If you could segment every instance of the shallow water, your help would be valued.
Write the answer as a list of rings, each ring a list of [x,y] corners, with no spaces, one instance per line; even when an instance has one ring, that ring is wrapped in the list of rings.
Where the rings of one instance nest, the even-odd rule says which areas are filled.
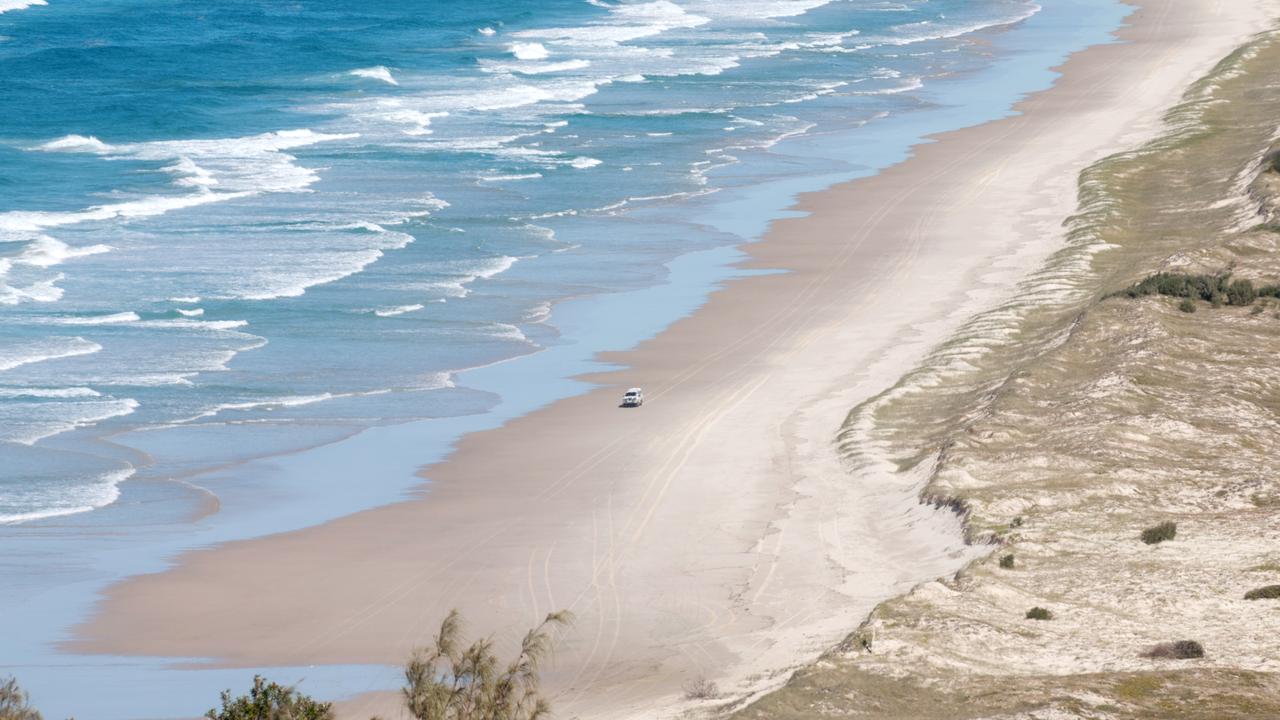
[[[90,607],[94,591],[122,575],[156,570],[181,549],[299,527],[397,499],[415,483],[413,468],[442,455],[461,432],[490,426],[585,387],[567,377],[592,368],[593,352],[629,347],[697,306],[737,256],[728,247],[756,238],[795,196],[896,163],[925,135],[1002,116],[1021,94],[1048,86],[1052,68],[1073,50],[1104,40],[1126,12],[1109,0],[1070,0],[1042,8],[1019,0],[907,2],[755,0],[749,2],[545,3],[385,3],[374,9],[333,2],[265,9],[249,3],[90,2],[4,11],[0,20],[0,100],[21,112],[0,113],[0,510],[3,561],[23,593],[0,593],[4,617],[16,618],[3,661],[55,696],[74,666],[83,683],[101,683],[111,659],[67,658],[47,645]],[[154,713],[196,710],[177,692],[155,699]],[[138,710],[124,693],[101,707],[104,718]],[[324,683],[323,694],[343,694],[349,686]]]

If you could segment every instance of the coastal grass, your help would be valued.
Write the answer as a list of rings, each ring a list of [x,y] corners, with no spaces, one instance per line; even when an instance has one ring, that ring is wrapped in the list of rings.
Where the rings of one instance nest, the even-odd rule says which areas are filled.
[[[1122,679],[1115,685],[1114,692],[1117,697],[1125,700],[1134,701],[1147,698],[1163,688],[1165,684],[1161,678],[1154,676],[1138,675]]]
[[[964,676],[951,677],[946,684],[932,685],[917,675],[891,676],[863,669],[855,662],[798,671],[787,684],[787,691],[766,695],[730,716],[730,720],[979,720],[994,717],[1040,717],[1109,718],[1113,720],[1150,720],[1154,718],[1177,718],[1181,720],[1247,720],[1280,716],[1280,679],[1273,673],[1204,668],[1196,664],[1165,663],[1149,671],[1094,673],[1076,675]],[[1091,698],[1081,705],[1081,696]]]
[[[1175,522],[1167,521],[1146,529],[1142,532],[1140,537],[1143,542],[1149,545],[1158,544],[1165,541],[1175,539],[1177,534],[1177,526]]]

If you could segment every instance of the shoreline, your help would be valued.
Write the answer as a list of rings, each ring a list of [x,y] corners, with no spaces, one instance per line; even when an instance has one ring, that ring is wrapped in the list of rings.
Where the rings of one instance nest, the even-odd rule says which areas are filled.
[[[846,518],[823,518],[822,502],[877,502],[886,516],[891,511],[912,513],[913,533],[922,553],[933,553],[933,565],[906,578],[893,578],[891,591],[896,592],[941,568],[953,566],[967,550],[954,544],[958,538],[950,519],[916,507],[910,488],[895,488],[891,498],[877,497],[877,487],[859,487],[854,494],[838,487],[846,478],[838,458],[821,446],[822,426],[857,403],[860,394],[875,392],[894,381],[893,373],[910,362],[911,353],[922,353],[984,300],[959,301],[975,288],[953,281],[949,290],[932,298],[936,304],[958,303],[949,311],[934,314],[927,320],[933,326],[909,340],[906,325],[920,320],[899,308],[886,307],[886,301],[861,299],[896,289],[904,298],[923,296],[901,276],[913,256],[931,243],[946,243],[921,228],[903,233],[911,238],[912,247],[891,257],[889,249],[846,245],[847,253],[838,257],[846,264],[862,259],[871,267],[857,288],[836,288],[827,240],[838,234],[849,210],[840,206],[856,191],[866,194],[866,185],[880,185],[881,198],[893,198],[892,181],[878,179],[893,174],[899,183],[911,183],[911,173],[926,174],[915,166],[943,160],[943,168],[985,161],[981,150],[967,155],[943,146],[962,142],[957,138],[969,132],[993,146],[1001,139],[989,126],[1004,124],[1023,125],[1037,121],[1013,118],[941,136],[936,143],[918,147],[906,170],[900,165],[866,181],[859,181],[802,199],[800,207],[813,213],[810,217],[778,222],[766,241],[744,248],[753,258],[749,268],[769,270],[794,264],[789,274],[736,280],[713,296],[709,305],[634,351],[607,355],[604,359],[633,369],[584,378],[607,386],[511,422],[503,428],[469,436],[446,464],[427,469],[433,483],[428,501],[416,500],[350,516],[316,528],[195,553],[174,572],[133,580],[112,591],[104,620],[113,626],[108,633],[101,624],[89,628],[95,651],[106,648],[161,654],[180,647],[197,649],[176,654],[220,656],[240,663],[264,659],[302,664],[310,661],[331,662],[343,657],[349,661],[398,662],[404,654],[394,641],[386,644],[387,633],[401,633],[408,627],[418,643],[433,622],[422,616],[448,608],[443,605],[424,612],[420,604],[409,609],[424,588],[410,588],[405,596],[386,601],[380,606],[339,590],[329,601],[331,608],[317,624],[334,628],[360,621],[362,631],[377,623],[381,629],[362,639],[346,637],[329,640],[327,647],[307,647],[278,655],[251,648],[232,618],[243,619],[248,609],[225,598],[203,608],[223,617],[215,644],[209,645],[163,629],[193,609],[191,599],[196,587],[214,585],[230,571],[264,579],[275,557],[303,558],[301,567],[311,576],[293,579],[281,591],[281,600],[309,596],[308,588],[335,573],[328,561],[340,557],[339,569],[357,569],[371,557],[378,557],[382,568],[354,583],[349,575],[339,584],[360,587],[395,585],[377,580],[416,570],[414,560],[447,544],[422,537],[421,527],[448,527],[463,535],[476,532],[464,526],[464,518],[488,516],[500,504],[513,518],[522,516],[530,499],[538,499],[542,490],[555,486],[555,503],[539,505],[537,509],[557,513],[556,520],[535,519],[504,530],[515,535],[501,543],[515,547],[493,547],[493,539],[474,533],[464,540],[490,544],[484,561],[497,563],[491,578],[452,576],[448,567],[438,568],[451,588],[451,581],[496,583],[488,588],[471,587],[463,592],[479,597],[515,597],[518,587],[524,607],[506,608],[463,603],[476,626],[497,629],[503,636],[516,631],[532,616],[565,602],[562,587],[600,585],[603,573],[626,570],[642,578],[625,580],[643,598],[643,584],[655,578],[670,578],[672,570],[689,574],[691,582],[666,589],[684,596],[681,603],[661,610],[677,619],[656,622],[640,609],[628,607],[624,613],[604,610],[610,594],[596,587],[593,593],[603,641],[614,631],[613,645],[643,645],[648,638],[643,628],[658,627],[673,634],[699,631],[691,616],[703,606],[722,599],[721,590],[739,585],[745,576],[747,594],[766,604],[746,608],[778,621],[781,609],[798,599],[791,597],[768,597],[784,578],[800,587],[835,595],[807,609],[814,616],[832,611],[832,605],[850,605],[857,588],[840,587],[820,568],[803,568],[796,577],[785,577],[797,569],[793,561],[813,551],[827,559],[836,554],[829,539],[809,537],[795,547],[780,547],[787,532],[805,532]],[[807,652],[828,643],[836,627],[851,628],[849,608],[840,607],[821,629],[805,628],[780,634],[757,621],[730,620],[729,635],[747,648],[762,641],[789,648],[776,654],[794,657],[794,645],[805,645]],[[506,483],[512,497],[496,500],[467,479],[478,474],[513,478],[528,470],[528,458],[548,459],[553,465],[566,455],[590,459],[602,447],[611,449],[612,475],[606,480],[573,476],[573,463],[555,469],[540,467],[534,477]],[[983,245],[986,258],[1015,258],[1014,267],[985,280],[984,294],[989,297],[999,295],[1005,275],[1015,276],[1030,261],[1016,257],[1026,250],[1018,238],[1043,229],[1044,222],[1032,221],[1030,228],[1003,228],[1007,235]],[[642,384],[652,389],[644,414],[626,418],[626,427],[600,428],[601,410],[614,411],[610,399],[617,385]],[[680,556],[681,547],[666,535],[675,535],[691,524],[700,526],[697,538],[722,550],[726,568],[707,568],[701,552]],[[719,642],[724,626],[702,628],[705,640],[693,643],[709,664],[744,653],[743,649]],[[636,692],[634,678],[621,677],[614,684],[627,684],[630,697],[613,697],[609,706],[642,708],[651,686]],[[605,519],[614,519],[614,498],[631,511],[629,532],[610,532],[599,529]],[[581,656],[582,666],[592,672],[605,665],[571,639],[565,657]],[[699,662],[675,660],[664,672],[668,697],[673,683]],[[649,447],[674,464],[664,476],[648,477]],[[799,456],[804,468],[779,484],[776,462]],[[567,545],[590,549],[592,540],[624,546],[563,559]],[[278,606],[263,608],[257,617],[287,624],[287,601]],[[765,408],[787,407],[795,410],[781,423],[752,410],[756,405]],[[843,540],[868,541],[871,534],[864,526],[858,534],[834,528],[835,547]],[[342,613],[353,608],[401,616],[373,621]],[[573,506],[556,482],[574,483],[574,490],[589,489],[589,498],[575,498]],[[870,366],[866,373],[831,372],[827,364],[842,359],[846,367]],[[715,523],[687,509],[735,503],[736,507],[716,507]],[[646,449],[626,448],[630,435],[616,433],[623,429],[650,441]],[[726,332],[726,324],[759,322],[762,315],[764,322],[743,334]],[[546,570],[546,589],[538,588],[531,568],[540,560]],[[882,563],[881,576],[893,573],[897,557],[861,558]],[[1061,195],[1063,185],[1075,186],[1072,182],[1046,181],[1040,192]],[[724,575],[707,588],[692,581],[710,571]],[[716,475],[711,492],[692,486],[699,476]],[[394,544],[406,540],[416,544],[411,556],[397,555]],[[840,345],[854,345],[860,351],[851,355],[846,347],[827,352],[833,344],[827,333],[840,336]],[[654,555],[677,555],[669,567],[651,567]],[[1154,96],[1182,88],[1166,76]],[[935,259],[929,279],[945,279],[952,267],[937,267]],[[275,640],[304,637],[307,628],[295,627]],[[473,546],[462,539],[452,539],[459,554],[473,552]],[[973,192],[979,192],[981,174],[969,168]],[[733,499],[744,476],[750,497]],[[723,526],[745,519],[753,525],[744,531]],[[1129,142],[1112,136],[1104,145],[1113,149]],[[862,301],[853,314],[844,312],[842,303]],[[1028,104],[1045,103],[1052,90],[1035,96]],[[822,240],[814,241],[810,233],[812,224],[820,225]],[[649,657],[629,658],[621,665],[649,663]],[[876,323],[868,318],[887,311],[892,319]],[[689,433],[704,433],[701,443],[688,444]],[[968,273],[983,275],[984,264],[974,262]],[[602,523],[592,529],[583,521],[594,514]],[[725,348],[737,350],[750,357],[725,357]],[[696,362],[676,362],[681,352],[698,358]],[[570,692],[590,676],[582,675],[577,683],[567,677]],[[1036,209],[1052,214],[1060,209],[1061,203]],[[579,428],[570,447],[562,435]],[[874,278],[877,273],[889,274],[896,285]],[[892,547],[908,538],[880,538]],[[516,457],[494,457],[495,446]],[[940,539],[953,544],[940,551],[933,545]],[[772,314],[757,311],[775,305],[784,309]],[[218,643],[240,648],[239,652],[223,652]],[[524,546],[531,544],[540,549],[524,557]],[[1056,160],[1065,166],[1082,159],[1074,157]],[[910,349],[887,348],[904,339]],[[798,373],[821,377],[821,381],[793,377]],[[859,197],[854,212],[872,201]],[[874,327],[875,340],[868,341],[864,331]],[[718,414],[702,414],[702,407],[714,407]],[[863,241],[871,236],[874,227],[865,227]],[[792,514],[773,512],[779,503]],[[1101,151],[1095,147],[1075,151],[1087,154]],[[139,637],[150,633],[161,635],[166,639]],[[629,613],[646,616],[637,624]],[[961,192],[949,195],[959,205]],[[760,560],[774,552],[775,562]],[[873,593],[876,598],[891,590],[881,589]],[[912,226],[899,218],[899,229]],[[1128,138],[1137,131],[1116,132]],[[676,398],[674,388],[680,388],[685,394]],[[677,499],[687,508],[671,507]],[[577,708],[581,704],[570,701],[565,706]],[[794,637],[809,631],[813,637]],[[552,564],[566,563],[552,572]],[[954,252],[973,249],[949,247]],[[608,664],[610,673],[620,663]],[[654,502],[665,495],[667,503]],[[627,379],[641,376],[642,382]]]

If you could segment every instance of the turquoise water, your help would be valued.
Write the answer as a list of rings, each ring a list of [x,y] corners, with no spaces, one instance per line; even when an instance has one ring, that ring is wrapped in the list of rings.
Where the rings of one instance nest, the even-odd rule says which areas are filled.
[[[1125,14],[1112,0],[891,2],[803,0],[607,2],[255,3],[59,2],[16,9],[0,2],[0,330],[0,559],[8,581],[0,591],[0,667],[14,667],[54,716],[127,717],[200,712],[235,672],[174,670],[159,660],[75,657],[52,648],[111,579],[158,569],[181,549],[300,527],[395,500],[414,484],[413,468],[443,454],[461,432],[489,427],[584,387],[568,377],[591,368],[594,351],[626,348],[693,309],[732,272],[733,246],[755,238],[796,193],[867,174],[899,160],[927,134],[1000,117],[1022,93],[1048,86],[1051,68],[1073,50],[1104,40]],[[394,683],[394,670],[333,668],[306,672],[311,691],[332,696]],[[123,688],[146,677],[172,689],[145,701]],[[219,496],[221,512],[191,522],[208,493]]]

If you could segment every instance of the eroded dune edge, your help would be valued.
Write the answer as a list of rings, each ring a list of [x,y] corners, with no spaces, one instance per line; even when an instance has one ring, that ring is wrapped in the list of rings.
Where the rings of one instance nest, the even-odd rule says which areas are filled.
[[[1231,718],[1280,716],[1280,599],[1246,599],[1246,593],[1280,583],[1280,365],[1280,299],[1202,298],[1115,294],[1158,271],[1249,279],[1257,289],[1280,282],[1280,33],[1262,33],[1195,84],[1168,115],[1163,136],[1090,166],[1079,179],[1080,210],[1068,221],[1068,242],[1005,303],[975,318],[892,389],[854,409],[839,436],[845,461],[856,468],[873,448],[896,459],[902,473],[928,472],[927,500],[951,505],[964,515],[972,543],[989,545],[991,553],[956,574],[879,605],[861,627],[780,689],[738,712],[740,718],[1132,718],[1161,716]],[[1175,522],[1177,536],[1151,545],[1141,539],[1144,529]],[[1156,647],[1181,641],[1198,643],[1204,657],[1170,658],[1189,646]],[[1047,610],[1047,621],[1027,617],[1033,608]]]

